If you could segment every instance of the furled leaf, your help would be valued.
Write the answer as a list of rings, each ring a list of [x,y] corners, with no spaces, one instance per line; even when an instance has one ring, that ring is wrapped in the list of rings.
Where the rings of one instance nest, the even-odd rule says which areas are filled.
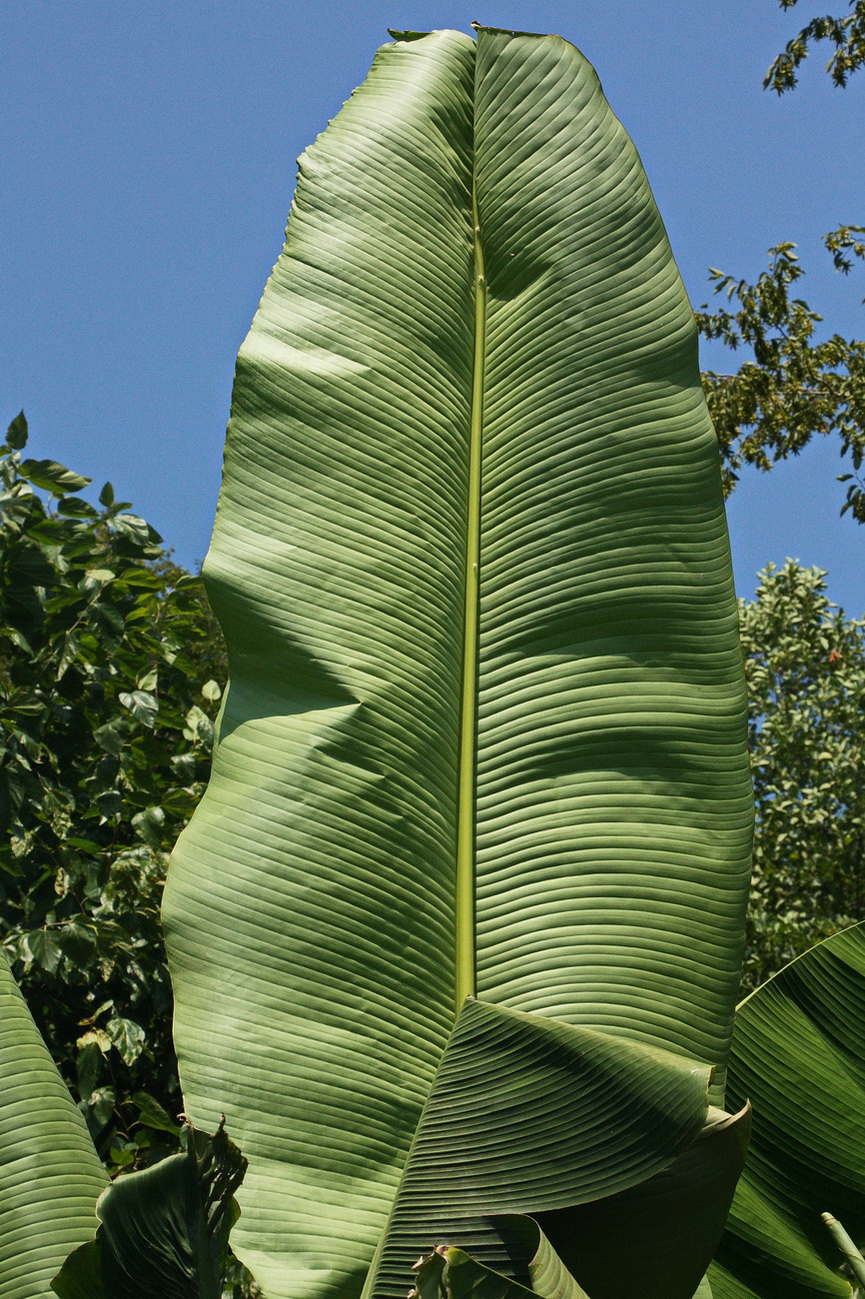
[[[589,1200],[635,1185],[683,1150],[690,1061],[722,1067],[732,1026],[749,858],[751,810],[742,673],[716,446],[699,385],[694,321],[638,157],[581,54],[561,39],[480,29],[477,43],[457,32],[411,35],[380,50],[368,79],[303,159],[286,242],[238,361],[222,493],[205,580],[230,646],[232,673],[221,716],[213,779],[170,868],[164,913],[176,993],[176,1034],[187,1110],[206,1126],[224,1110],[251,1161],[236,1244],[271,1299],[347,1299],[361,1291],[376,1249],[387,1294],[405,1295],[408,1244],[428,1250],[442,1193],[484,1162],[464,1145],[456,1164],[420,1168],[417,1142],[437,1116],[426,1102],[466,1030],[453,1019],[469,993],[483,1015],[518,1016],[527,1036],[592,1031],[624,1052],[659,1049],[681,1057],[674,1132],[657,1163],[621,1160],[576,1088],[569,1101],[550,1075],[520,1098],[507,1089],[532,1063],[515,1050],[503,1075],[466,1056],[471,1086],[506,1106],[490,1127],[505,1134],[471,1204],[471,1237],[451,1242],[498,1271],[504,1244],[492,1228],[474,1238],[491,1211],[574,1208],[580,1144],[599,1155],[579,1193]],[[619,1081],[637,1106],[641,1075],[628,1054]],[[572,1136],[529,1144],[545,1115]],[[586,1126],[581,1139],[567,1116],[569,1103]],[[400,1212],[414,1215],[400,1244]]]
[[[589,1299],[585,1292],[568,1272],[533,1219],[512,1217],[498,1220],[503,1234],[511,1239],[519,1239],[529,1260],[526,1270],[527,1286],[487,1267],[459,1249],[440,1246],[426,1259],[415,1265],[416,1285],[409,1299],[527,1299],[531,1294],[543,1299]]]
[[[52,1290],[63,1299],[149,1299],[160,1294],[172,1299],[221,1299],[228,1233],[235,1218],[233,1196],[245,1172],[246,1161],[221,1127],[214,1136],[192,1131],[186,1153],[171,1156],[148,1168],[118,1177],[100,1198],[97,1207],[99,1225],[95,1238],[72,1253],[52,1283]]]
[[[82,1120],[34,1024],[4,958],[0,954],[0,1293],[4,1299],[49,1299],[51,1279],[69,1251],[87,1239],[96,1227],[94,1205],[107,1180]]]
[[[520,1233],[529,1236],[525,1248],[529,1257],[528,1272],[533,1292],[544,1299],[588,1299],[581,1287],[576,1283],[535,1221],[525,1217],[522,1222],[503,1224],[503,1228],[513,1239]]]
[[[730,1092],[735,1098],[750,1096],[755,1113],[752,1145],[717,1257],[709,1273],[714,1299],[812,1299],[816,1296],[852,1296],[852,1284],[841,1272],[843,1258],[821,1219],[825,1211],[837,1215],[858,1246],[865,1244],[865,926],[859,925],[828,939],[797,959],[745,1000],[738,1011],[730,1061]]]

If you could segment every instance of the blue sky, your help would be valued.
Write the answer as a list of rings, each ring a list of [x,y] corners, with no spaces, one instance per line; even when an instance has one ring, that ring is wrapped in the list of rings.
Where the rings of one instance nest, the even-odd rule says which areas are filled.
[[[796,240],[808,273],[801,290],[833,331],[860,338],[865,330],[865,273],[843,279],[833,271],[818,236],[844,221],[865,225],[865,174],[862,169],[865,73],[840,92],[822,75],[822,48],[806,64],[798,91],[780,98],[760,89],[765,68],[786,39],[813,14],[808,0],[784,14],[774,0],[658,0],[651,5],[625,0],[463,4],[409,0],[319,0],[314,6],[264,0],[114,0],[6,0],[0,14],[2,158],[0,217],[0,419],[10,420],[23,405],[31,424],[31,454],[58,458],[101,484],[106,478],[163,534],[179,561],[191,566],[205,556],[215,507],[234,359],[282,240],[298,156],[365,74],[387,28],[469,27],[470,22],[559,33],[578,44],[596,66],[611,103],[641,152],[693,303],[706,301],[708,265],[754,278],[771,243]],[[836,447],[825,442],[767,476],[748,472],[730,502],[730,524],[739,593],[752,592],[758,567],[789,555],[830,570],[830,595],[854,614],[865,612],[865,529],[837,516],[843,498]],[[730,355],[713,349],[703,363],[729,370]]]

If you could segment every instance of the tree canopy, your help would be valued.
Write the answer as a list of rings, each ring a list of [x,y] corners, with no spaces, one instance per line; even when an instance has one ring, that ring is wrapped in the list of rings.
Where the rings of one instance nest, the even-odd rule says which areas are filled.
[[[749,696],[749,739],[756,808],[754,864],[748,923],[744,985],[749,991],[815,942],[865,916],[865,796],[861,777],[865,758],[865,619],[849,619],[827,597],[825,572],[789,561],[779,570],[770,565],[761,575],[755,600],[740,603],[740,624]]]
[[[157,1138],[139,1129],[142,1114],[154,1133],[175,1129],[179,1095],[170,1034],[171,995],[162,946],[159,908],[168,852],[196,804],[208,777],[213,719],[225,677],[225,650],[199,581],[171,562],[154,530],[105,484],[94,507],[80,493],[90,481],[54,461],[25,458],[27,422],[22,414],[12,422],[0,451],[0,600],[5,611],[0,630],[0,696],[4,721],[0,759],[0,907],[3,948],[66,1079],[76,1090],[101,1153],[121,1167]]]
[[[704,373],[703,380],[720,445],[726,490],[732,490],[742,466],[751,464],[762,470],[801,451],[815,435],[838,434],[842,457],[848,457],[851,469],[839,477],[849,485],[842,513],[849,511],[858,522],[865,522],[865,492],[859,473],[865,451],[865,340],[848,340],[837,333],[821,340],[816,333],[824,318],[792,292],[804,272],[792,243],[787,242],[770,249],[768,269],[752,284],[717,270],[710,271],[717,293],[724,294],[731,306],[709,311],[705,305],[697,314],[699,329],[706,339],[719,339],[732,350],[749,345],[754,359],[743,363],[735,374]],[[850,270],[853,257],[865,258],[865,244],[860,227],[844,227],[824,237],[839,269]]]
[[[865,65],[865,0],[858,0],[847,14],[815,16],[791,39],[773,61],[764,80],[764,85],[781,94],[796,87],[800,66],[810,54],[813,45],[825,42],[832,50],[826,69],[836,86],[845,87],[851,75]],[[777,0],[783,10],[795,8],[799,0]]]
[[[698,328],[705,339],[719,340],[734,353],[744,346],[753,354],[733,373],[705,372],[704,387],[720,444],[725,490],[732,490],[743,466],[750,465],[767,472],[774,464],[802,451],[816,435],[837,435],[847,495],[840,512],[865,523],[865,485],[860,475],[865,447],[865,341],[821,330],[825,318],[797,294],[804,271],[793,242],[785,241],[770,248],[768,268],[753,283],[715,268],[709,271],[715,294],[726,298],[729,305],[710,310],[707,303],[697,313]],[[835,47],[827,69],[836,85],[843,87],[865,59],[865,0],[859,0],[851,12],[839,18],[817,17],[810,21],[773,62],[763,84],[781,93],[796,86],[797,70],[816,42],[827,41]],[[822,237],[836,270],[847,275],[865,256],[865,226],[844,223]],[[784,10],[795,7],[797,0],[778,0]]]

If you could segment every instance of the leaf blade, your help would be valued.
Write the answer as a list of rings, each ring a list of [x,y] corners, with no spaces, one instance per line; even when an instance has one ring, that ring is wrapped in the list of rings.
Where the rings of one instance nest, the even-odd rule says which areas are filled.
[[[836,1213],[858,1243],[865,1239],[865,1121],[865,927],[858,925],[822,942],[788,965],[743,1002],[738,1011],[730,1068],[730,1093],[739,1097],[747,1090],[753,1099],[755,1116],[753,1144],[710,1279],[715,1299],[770,1299],[818,1294],[850,1296],[852,1286],[838,1273],[842,1260],[820,1217],[825,1210]]]
[[[547,117],[551,90],[582,85],[570,130],[581,138],[583,183],[598,172],[590,140],[600,120],[608,149],[629,151],[582,58],[558,39],[480,32],[492,62],[478,73],[478,133],[484,85],[487,141],[478,154],[478,199],[490,272],[488,321],[476,314],[471,164],[475,47],[458,33],[436,33],[384,48],[365,84],[306,156],[283,254],[239,358],[223,488],[206,581],[230,645],[232,679],[222,707],[212,786],[174,854],[164,911],[177,995],[178,1046],[188,1108],[206,1126],[224,1109],[252,1163],[238,1240],[268,1294],[321,1295],[361,1286],[453,1021],[455,934],[477,904],[477,964],[484,998],[720,1063],[730,1033],[750,828],[741,669],[716,455],[695,366],[693,323],[643,174],[630,149],[626,179],[605,207],[616,288],[633,273],[636,342],[606,302],[587,257],[598,230],[582,231],[558,195],[538,229],[569,273],[550,299],[559,323],[597,292],[595,376],[616,417],[609,430],[572,381],[581,356],[565,348],[566,383],[550,383],[550,343],[535,327],[546,318],[531,289],[550,275],[508,189],[510,143],[496,125],[513,97],[547,132],[530,163],[532,214],[546,199],[564,150]],[[467,580],[472,412],[477,409],[477,325],[489,330],[480,565],[478,751],[467,764]],[[468,772],[477,779],[477,892],[454,903],[456,846],[467,821],[457,810]],[[601,492],[594,465],[588,511],[578,482],[549,468],[607,461],[617,468]],[[617,233],[634,225],[652,235],[649,267],[629,259]],[[639,414],[639,469],[620,473],[629,419]],[[258,1095],[243,1076],[250,1055],[277,1080]],[[648,569],[660,534],[668,561],[656,582]],[[629,568],[619,549],[634,531],[640,560]],[[613,557],[614,580],[604,588],[601,557]],[[642,605],[625,599],[635,569]],[[664,318],[651,315],[660,275]],[[663,657],[668,624],[676,629],[674,653]],[[549,437],[547,391],[558,401]]]
[[[745,699],[717,451],[696,368],[696,326],[636,150],[606,103],[594,69],[566,40],[481,29],[478,35],[476,109],[477,190],[489,285],[485,443],[478,777],[478,995],[621,1034],[721,1065],[732,1029],[750,851],[751,796],[745,744]]]
[[[705,1066],[610,1035],[469,999],[461,1011],[441,1064],[414,1141],[374,1273],[364,1290],[369,1299],[400,1299],[413,1261],[435,1239],[465,1251],[478,1263],[527,1284],[539,1240],[537,1228],[525,1231],[525,1217],[512,1223],[509,1215],[530,1215],[549,1236],[545,1222],[552,1222],[557,1240],[569,1243],[553,1210],[568,1209],[568,1227],[580,1232],[578,1206],[602,1206],[654,1177],[685,1151],[703,1129],[710,1072]],[[704,1270],[722,1226],[728,1199],[717,1218],[717,1234],[697,1271],[694,1284]],[[691,1290],[668,1289],[669,1299],[690,1299]],[[586,1285],[594,1299],[607,1299],[610,1290]],[[565,1265],[582,1285],[583,1276],[564,1258]]]
[[[82,1120],[33,1022],[4,957],[0,956],[0,1288],[6,1299],[49,1299],[49,1282],[69,1251],[92,1235],[96,1225],[94,1205],[107,1180]]]
[[[165,899],[166,934],[177,997],[177,1041],[186,1105],[204,1127],[224,1112],[250,1162],[236,1244],[268,1295],[361,1286],[454,1015],[453,934],[452,894],[455,827],[440,812],[456,789],[458,690],[462,636],[461,577],[465,448],[471,384],[470,92],[474,43],[458,33],[443,33],[381,51],[370,77],[304,158],[286,246],[239,359],[225,479],[213,546],[205,567],[210,599],[235,648],[210,788],[174,854]],[[277,1098],[244,1083],[250,1056],[288,1082]],[[220,960],[235,971],[215,1000],[208,934],[229,934]],[[263,816],[271,824],[264,847],[254,841]],[[250,482],[257,504],[250,514],[242,499]],[[418,626],[406,622],[407,586]],[[271,914],[275,928],[263,935],[260,916]],[[410,294],[391,294],[393,282],[408,283]],[[313,1221],[309,1203],[331,1206]],[[279,1228],[265,1206],[280,1203]],[[384,196],[369,181],[385,178]],[[206,1044],[220,1039],[220,1059]]]

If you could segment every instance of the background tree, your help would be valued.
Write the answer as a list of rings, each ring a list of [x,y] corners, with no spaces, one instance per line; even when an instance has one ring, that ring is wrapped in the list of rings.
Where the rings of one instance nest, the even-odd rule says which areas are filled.
[[[158,535],[105,485],[95,508],[78,494],[90,481],[54,462],[21,458],[28,430],[22,414],[11,425],[0,454],[0,598],[5,614],[0,630],[0,698],[4,723],[0,756],[0,903],[4,949],[55,1058],[83,1109],[101,1154],[115,1167],[130,1165],[173,1144],[180,1101],[170,1028],[171,998],[159,922],[159,908],[169,850],[201,795],[209,773],[212,724],[226,668],[221,636],[198,579],[178,568],[160,547]]]
[[[704,373],[704,385],[722,453],[726,491],[733,489],[740,467],[751,464],[766,472],[778,461],[800,452],[815,435],[838,434],[845,472],[838,477],[849,485],[841,514],[849,511],[858,522],[865,522],[865,485],[859,476],[865,451],[865,341],[845,339],[836,332],[827,338],[818,338],[823,317],[791,292],[804,273],[792,242],[782,242],[769,250],[769,267],[753,284],[715,269],[709,271],[717,294],[725,295],[730,306],[710,312],[706,303],[697,314],[699,332],[708,339],[718,339],[733,351],[746,345],[754,355],[733,374]],[[763,84],[781,94],[796,85],[798,69],[814,43],[825,41],[835,47],[826,69],[840,88],[865,61],[865,0],[859,0],[845,16],[813,18],[772,62]],[[825,235],[823,241],[838,271],[849,274],[856,260],[865,258],[865,227],[846,224]],[[783,9],[794,8],[798,0],[778,0]]]
[[[732,307],[709,312],[705,304],[696,316],[701,334],[708,339],[719,339],[733,351],[744,345],[751,347],[754,359],[745,361],[735,374],[704,373],[703,382],[720,446],[726,490],[731,491],[744,464],[768,471],[774,463],[802,451],[814,435],[838,434],[842,457],[848,458],[851,469],[838,477],[849,484],[842,514],[849,510],[858,522],[865,522],[865,492],[859,473],[865,453],[865,340],[847,340],[837,333],[821,340],[815,336],[823,317],[791,292],[803,273],[793,243],[781,243],[769,251],[769,267],[753,284],[712,269],[716,292],[725,294]],[[843,227],[824,238],[838,268],[849,272],[853,257],[865,257],[865,244],[860,227]]]
[[[862,783],[865,753],[865,619],[849,619],[826,597],[826,572],[789,561],[779,570],[770,565],[761,575],[755,600],[740,604],[741,633],[749,695],[749,734],[756,807],[754,872],[747,930],[744,984],[748,991],[812,944],[865,915],[865,790]]]
[[[849,12],[838,16],[819,16],[812,18],[786,46],[773,62],[764,78],[764,85],[780,94],[793,88],[797,84],[799,66],[807,57],[813,44],[825,42],[834,47],[826,68],[836,86],[845,87],[850,75],[865,65],[865,0],[857,0]],[[798,4],[798,0],[778,0],[782,9],[792,9]]]
[[[859,789],[863,752],[862,704],[865,699],[865,660],[862,621],[849,620],[828,601],[824,572],[788,561],[779,572],[770,566],[761,576],[755,601],[740,604],[742,637],[749,691],[751,750],[757,812],[753,887],[748,921],[744,987],[752,988],[814,942],[865,915],[862,874],[863,802]],[[820,333],[823,317],[796,294],[803,272],[793,243],[784,242],[769,250],[769,266],[753,284],[713,269],[709,275],[728,305],[711,312],[706,305],[696,314],[701,335],[752,354],[734,374],[704,373],[703,380],[720,444],[726,492],[732,491],[743,465],[769,470],[776,462],[801,451],[815,435],[837,435],[846,471],[838,477],[849,485],[842,511],[865,523],[865,485],[860,474],[865,453],[865,341]],[[780,94],[795,87],[799,67],[816,43],[827,42],[834,48],[826,69],[839,88],[865,63],[865,0],[859,0],[846,15],[812,18],[774,60],[763,83]],[[865,254],[865,227],[845,224],[823,237],[836,269],[846,275]],[[798,0],[778,0],[783,9],[794,8]]]

